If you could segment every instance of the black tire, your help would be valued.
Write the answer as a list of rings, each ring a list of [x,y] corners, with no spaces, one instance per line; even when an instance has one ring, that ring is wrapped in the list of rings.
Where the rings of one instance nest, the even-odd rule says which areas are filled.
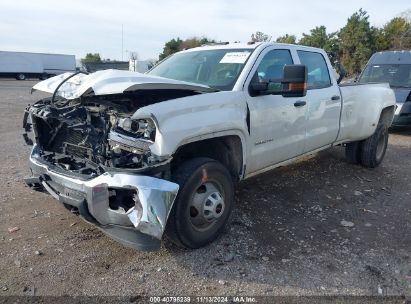
[[[172,174],[172,180],[180,185],[180,189],[169,216],[166,231],[166,236],[174,243],[181,247],[194,249],[202,247],[208,244],[217,238],[222,232],[231,212],[234,201],[234,188],[231,176],[227,169],[221,163],[209,158],[194,158],[183,163],[176,168]],[[218,216],[208,223],[208,219],[204,218],[207,213],[211,214],[208,210],[204,210],[210,202],[209,198],[216,194],[213,190],[218,189],[219,197],[222,201],[222,206],[216,205],[213,214]],[[204,201],[203,209],[194,207],[194,202],[199,200],[201,196],[205,197],[199,201]],[[204,219],[205,228],[201,228],[199,224]]]
[[[370,168],[374,168],[378,166],[382,161],[385,155],[386,150],[388,145],[388,128],[383,124],[379,124],[376,129],[373,135],[368,138],[364,140],[361,146],[361,164],[365,167]]]
[[[16,79],[19,80],[25,80],[26,79],[26,75],[22,73],[18,74],[17,73]]]
[[[351,163],[352,164],[359,164],[361,161],[361,142],[350,142],[352,143],[347,143],[345,149],[345,155],[347,162]]]

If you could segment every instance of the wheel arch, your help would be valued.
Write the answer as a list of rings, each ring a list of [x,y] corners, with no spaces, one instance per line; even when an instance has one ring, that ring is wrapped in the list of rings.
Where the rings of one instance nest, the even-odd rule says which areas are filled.
[[[229,171],[235,183],[243,178],[245,170],[245,151],[246,153],[245,141],[241,134],[234,132],[231,133],[223,132],[218,134],[209,134],[187,140],[180,145],[173,154],[173,160],[171,164],[172,168],[188,159],[196,157],[207,157],[218,161],[224,165]]]
[[[380,114],[379,123],[379,124],[383,123],[386,127],[390,127],[392,123],[394,116],[395,110],[395,106],[393,105],[394,106],[389,106],[382,109]]]

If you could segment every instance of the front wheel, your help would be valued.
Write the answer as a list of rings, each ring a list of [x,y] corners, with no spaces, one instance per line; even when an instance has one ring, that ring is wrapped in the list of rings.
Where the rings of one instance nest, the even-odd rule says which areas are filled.
[[[373,135],[368,138],[362,143],[361,152],[361,163],[364,167],[373,168],[377,167],[382,161],[385,155],[388,144],[388,128],[383,124],[379,124],[376,129]]]
[[[166,235],[175,243],[180,246],[193,249],[203,247],[217,238],[222,232],[231,212],[233,205],[234,192],[232,179],[229,172],[223,165],[216,161],[208,158],[195,158],[181,164],[172,174],[172,180],[180,185],[180,189],[167,223]]]

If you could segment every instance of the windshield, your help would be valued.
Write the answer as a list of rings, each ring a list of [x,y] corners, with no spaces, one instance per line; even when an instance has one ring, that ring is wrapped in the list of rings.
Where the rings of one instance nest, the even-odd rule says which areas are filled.
[[[178,80],[196,83],[208,86],[220,90],[232,90],[236,81],[252,51],[251,49],[220,49],[216,50],[206,50],[177,53],[169,57],[151,70],[147,74]]]
[[[360,83],[381,82],[388,82],[391,87],[411,87],[411,64],[380,64],[376,65],[367,65],[359,80]]]

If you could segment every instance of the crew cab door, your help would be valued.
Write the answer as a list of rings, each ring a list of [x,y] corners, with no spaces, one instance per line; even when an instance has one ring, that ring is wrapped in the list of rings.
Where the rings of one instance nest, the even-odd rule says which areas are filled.
[[[308,70],[308,84],[307,93],[304,99],[306,102],[306,129],[304,153],[312,151],[325,146],[329,145],[335,141],[339,132],[341,107],[342,102],[338,85],[335,80],[335,77],[331,77],[329,69],[330,64],[327,56],[319,52],[302,50],[297,50],[300,63],[306,65]]]
[[[268,95],[254,96],[250,95],[251,83],[256,81],[282,78],[284,65],[294,63],[292,52],[288,49],[274,48],[270,47],[263,50],[250,73],[244,88],[249,111],[249,118],[250,134],[248,143],[247,174],[263,169],[277,163],[290,159],[303,153],[305,132],[305,106],[298,103],[303,98],[291,97],[286,98],[280,95]]]

